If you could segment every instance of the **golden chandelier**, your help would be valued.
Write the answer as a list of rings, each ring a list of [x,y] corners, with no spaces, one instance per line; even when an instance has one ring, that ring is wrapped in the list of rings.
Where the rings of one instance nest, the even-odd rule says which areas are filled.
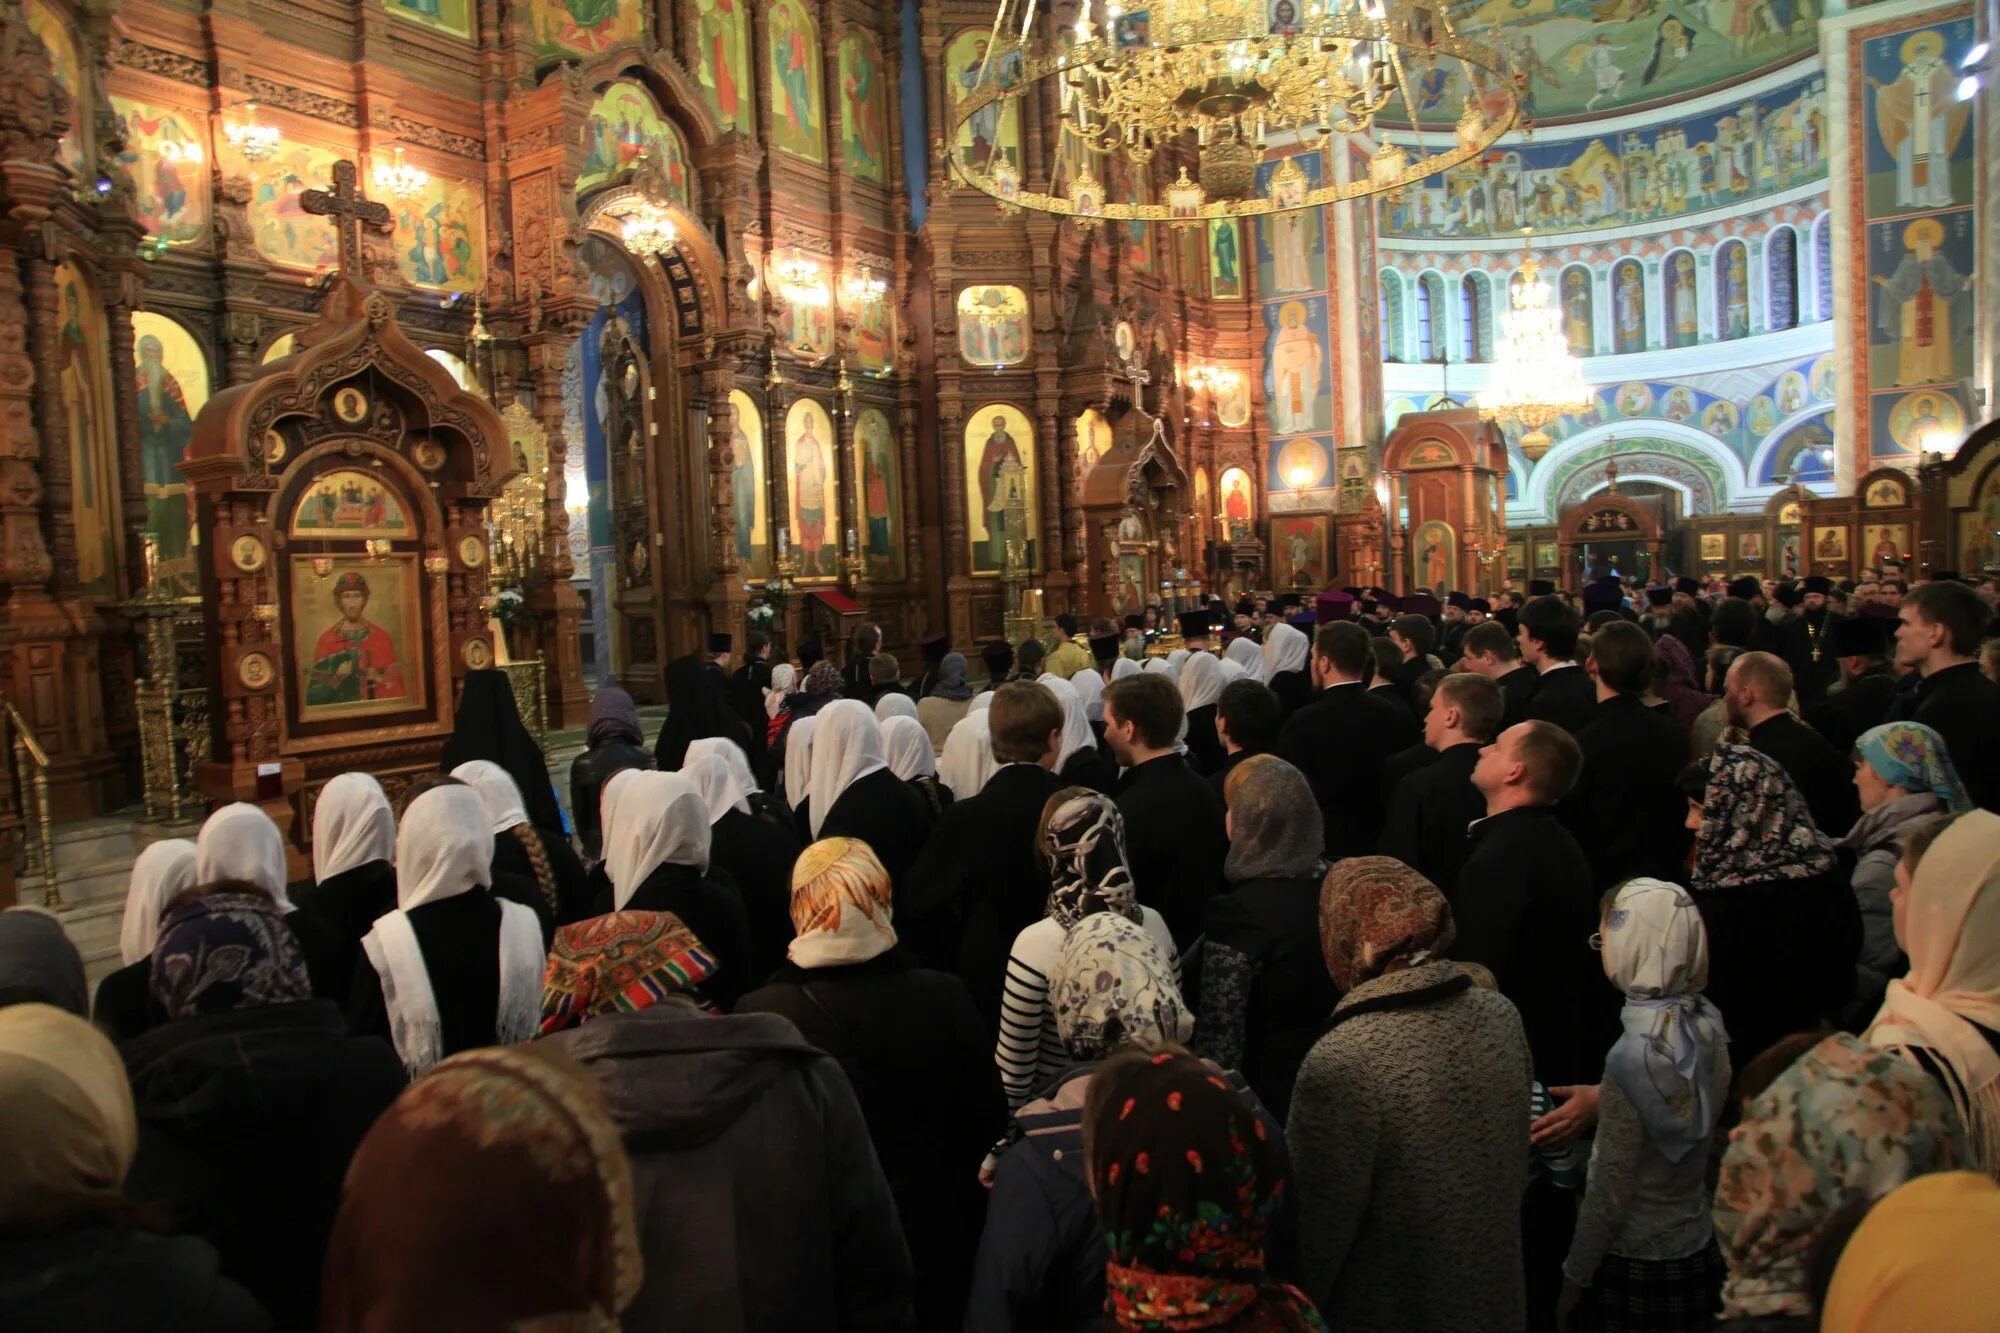
[[[1563,324],[1563,314],[1532,253],[1527,255],[1511,289],[1509,310],[1500,316],[1502,331],[1486,389],[1476,403],[1482,419],[1496,422],[1512,418],[1523,431],[1519,442],[1522,453],[1531,463],[1540,460],[1554,443],[1546,428],[1564,416],[1588,409],[1596,391],[1582,377],[1581,366],[1571,350]]]
[[[1043,0],[1000,0],[984,58],[953,111],[951,166],[960,180],[998,200],[1003,210],[1027,209],[1073,217],[1085,228],[1107,219],[1163,220],[1179,228],[1208,219],[1269,214],[1387,192],[1480,156],[1517,122],[1516,84],[1493,49],[1456,35],[1443,4],[1418,0],[1081,0],[1075,24],[1049,37],[1034,31]],[[1323,148],[1338,136],[1363,135],[1401,93],[1405,121],[1418,126],[1409,86],[1434,72],[1440,61],[1456,61],[1473,93],[1434,151],[1417,132],[1414,152],[1384,141],[1370,157],[1367,173],[1315,186],[1289,159],[1256,196],[1255,170],[1273,139]],[[1063,147],[1047,192],[1028,188],[1019,167],[990,137],[1013,104],[1040,103],[1039,84],[1056,79]],[[1198,179],[1183,165],[1159,203],[1112,201],[1090,165],[1115,152],[1142,166],[1171,146],[1192,140]]]

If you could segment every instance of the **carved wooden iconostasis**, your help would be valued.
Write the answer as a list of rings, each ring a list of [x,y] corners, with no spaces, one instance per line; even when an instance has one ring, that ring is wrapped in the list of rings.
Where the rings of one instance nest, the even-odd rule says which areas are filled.
[[[1173,452],[1162,419],[1132,405],[1111,424],[1111,447],[1083,477],[1082,518],[1088,541],[1088,566],[1096,576],[1081,586],[1079,607],[1088,616],[1118,619],[1141,612],[1149,601],[1171,600],[1180,564],[1186,517],[1187,478]]]
[[[1974,430],[1951,459],[1931,459],[1919,472],[1922,504],[1917,543],[1917,558],[1922,567],[1951,569],[1966,577],[1980,577],[2000,574],[2000,419]]]
[[[1461,408],[1405,415],[1385,441],[1382,455],[1390,515],[1406,512],[1407,522],[1390,524],[1390,590],[1400,594],[1421,588],[1439,595],[1455,591],[1484,596],[1498,589],[1504,569],[1500,559],[1508,538],[1503,498],[1507,464],[1505,439],[1495,424],[1481,420],[1476,410]]]
[[[213,734],[212,759],[194,777],[210,800],[255,800],[302,846],[308,834],[312,798],[328,778],[353,768],[376,772],[392,789],[414,774],[434,769],[452,724],[457,685],[468,671],[490,667],[487,509],[516,467],[506,428],[488,403],[464,390],[397,327],[391,300],[344,276],[335,280],[323,319],[300,337],[300,350],[253,381],[216,394],[197,419],[184,471],[197,496]]]

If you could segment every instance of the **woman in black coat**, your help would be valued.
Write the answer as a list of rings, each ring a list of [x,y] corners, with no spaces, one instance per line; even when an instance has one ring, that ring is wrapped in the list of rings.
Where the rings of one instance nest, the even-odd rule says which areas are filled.
[[[622,776],[607,789],[604,815],[605,867],[612,892],[611,902],[600,905],[604,911],[665,912],[674,914],[707,946],[717,962],[717,973],[704,982],[704,990],[726,1010],[741,993],[757,985],[748,913],[734,885],[710,875],[711,841],[708,807],[699,790],[682,773],[639,772]]]
[[[379,917],[396,908],[395,846],[396,826],[391,806],[379,782],[372,775],[356,771],[336,775],[323,786],[314,805],[312,850],[315,880],[293,894],[298,909],[318,920],[338,946],[336,979],[330,995],[343,1003],[352,990],[353,973],[361,955],[361,942]]]
[[[892,716],[882,720],[881,729],[885,762],[892,773],[915,789],[922,798],[934,824],[955,801],[954,793],[938,778],[935,752],[927,733],[915,718],[907,716]]]
[[[985,1202],[977,1177],[979,1161],[1004,1124],[1005,1105],[985,1028],[962,981],[947,973],[923,969],[895,947],[888,874],[868,846],[851,838],[832,838],[813,843],[797,861],[792,909],[797,936],[790,945],[790,961],[763,987],[741,998],[735,1013],[775,1013],[791,1020],[808,1042],[839,1061],[858,1098],[914,1260],[918,1328],[952,1328],[960,1324]]]
[[[170,1207],[179,1227],[215,1244],[224,1274],[245,1286],[270,1310],[280,1328],[312,1328],[317,1313],[321,1262],[349,1161],[366,1131],[405,1086],[404,1070],[387,1041],[350,1035],[337,1005],[313,997],[300,953],[274,903],[245,886],[228,886],[169,911],[153,952],[153,988],[170,1020],[121,1047],[140,1126],[139,1151],[125,1186],[129,1198]]]
[[[513,778],[530,821],[538,828],[560,836],[567,835],[567,826],[550,780],[545,755],[521,720],[509,676],[496,668],[470,671],[466,673],[454,718],[454,730],[443,751],[438,772],[451,773],[470,760],[485,759],[496,763]]]
[[[854,700],[837,700],[820,710],[815,720],[807,800],[798,812],[813,838],[852,837],[867,843],[884,865],[899,893],[932,828],[930,811],[917,792],[888,769],[883,750],[880,727],[869,707]]]
[[[794,932],[791,916],[791,877],[802,846],[789,813],[775,812],[767,803],[739,749],[727,741],[711,738],[692,743],[682,773],[700,792],[710,817],[710,876],[732,880],[746,910],[751,946],[748,985],[760,984],[783,964]]]
[[[590,704],[586,749],[573,760],[570,774],[572,815],[584,857],[593,863],[601,857],[601,824],[600,803],[603,784],[615,773],[624,769],[650,769],[655,765],[652,753],[644,747],[643,732],[635,705],[627,692],[612,685],[599,690]]]
[[[535,827],[528,818],[520,792],[504,769],[488,761],[473,761],[453,770],[452,776],[478,791],[494,833],[493,886],[496,893],[531,906],[544,924],[545,945],[553,940],[553,929],[593,915],[586,870],[565,837]]]

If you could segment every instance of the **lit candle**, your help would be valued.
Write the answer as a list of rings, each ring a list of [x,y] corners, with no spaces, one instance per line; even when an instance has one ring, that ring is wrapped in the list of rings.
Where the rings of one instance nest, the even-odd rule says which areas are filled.
[[[786,527],[780,526],[777,530],[777,553],[782,558],[788,554],[788,531]]]
[[[848,554],[851,555],[855,553],[858,545],[856,530],[851,527],[846,532],[846,543]]]

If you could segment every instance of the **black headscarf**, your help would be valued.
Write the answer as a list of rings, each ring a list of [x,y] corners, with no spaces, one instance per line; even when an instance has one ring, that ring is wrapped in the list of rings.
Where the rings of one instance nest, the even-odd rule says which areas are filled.
[[[463,763],[480,758],[496,762],[513,777],[532,825],[559,836],[564,833],[564,822],[551,783],[546,758],[520,718],[509,677],[498,669],[471,670],[466,674],[451,737],[446,744],[439,769],[447,774]]]
[[[668,714],[660,730],[655,749],[656,764],[661,771],[678,771],[683,765],[689,744],[695,740],[713,737],[728,739],[738,745],[749,759],[755,760],[749,731],[729,705],[706,661],[698,655],[686,655],[669,663],[665,672]]]
[[[599,690],[593,699],[589,710],[587,743],[593,747],[614,741],[623,741],[636,746],[643,745],[643,731],[635,704],[628,692],[616,686],[608,686]]]
[[[55,915],[35,907],[21,906],[0,911],[0,1006],[16,1003],[43,1003],[53,1005],[81,1018],[89,1017],[89,995],[82,958]]]

